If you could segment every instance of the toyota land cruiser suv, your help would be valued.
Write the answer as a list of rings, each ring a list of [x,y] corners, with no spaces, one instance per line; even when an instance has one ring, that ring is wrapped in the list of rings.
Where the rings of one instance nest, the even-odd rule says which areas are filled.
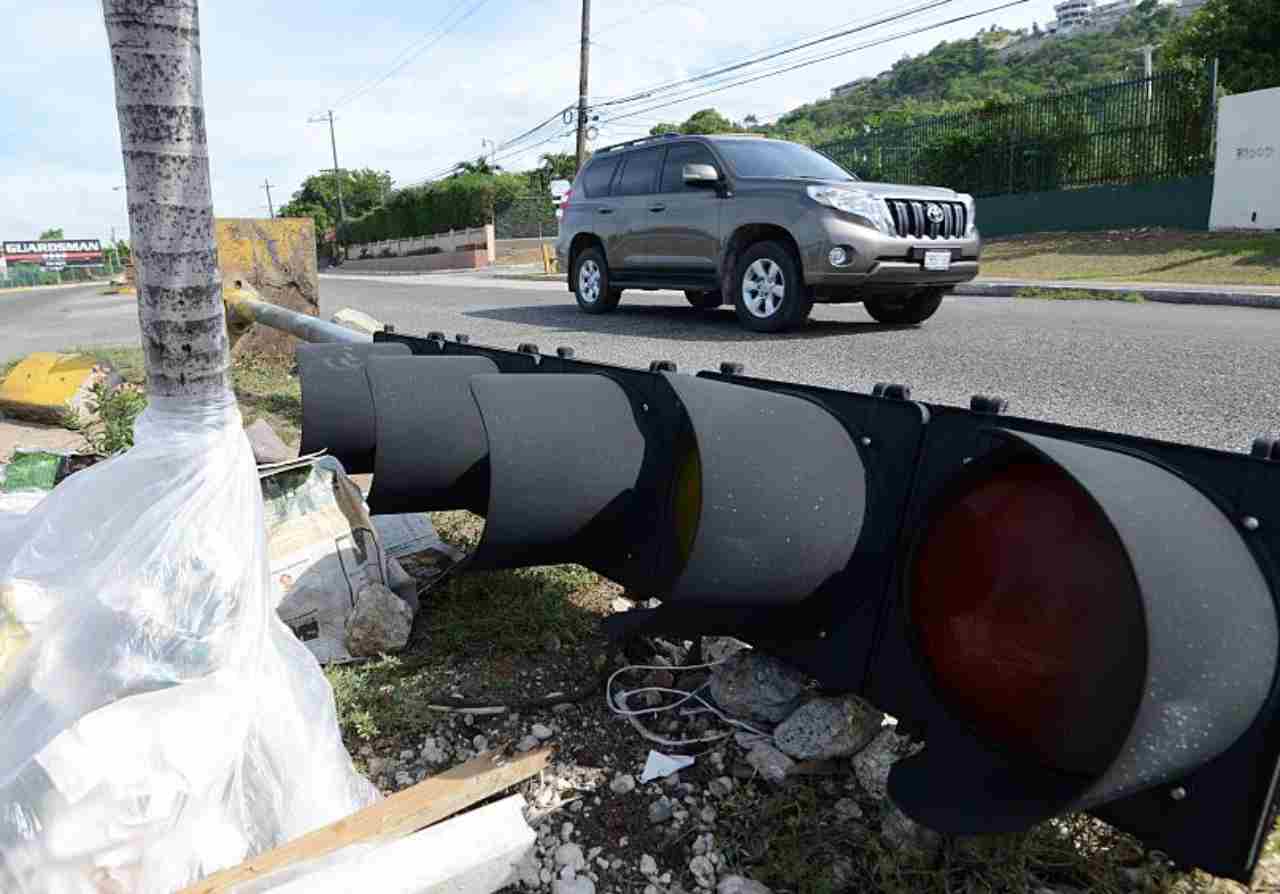
[[[916,325],[934,314],[947,290],[976,276],[981,243],[975,224],[973,198],[948,189],[863,182],[826,157],[802,145],[752,136],[665,135],[637,140],[598,150],[580,171],[563,201],[557,255],[581,310],[592,314],[614,311],[624,289],[681,289],[695,308],[714,308],[731,301],[742,324],[755,331],[777,332],[803,324],[815,302],[862,302],[877,322]]]

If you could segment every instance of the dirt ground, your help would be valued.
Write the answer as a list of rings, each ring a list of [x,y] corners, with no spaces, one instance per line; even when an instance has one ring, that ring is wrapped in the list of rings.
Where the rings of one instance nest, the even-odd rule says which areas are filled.
[[[65,450],[78,450],[84,446],[84,440],[79,434],[57,426],[51,426],[25,422],[0,417],[0,463],[8,463],[16,447],[58,451]]]

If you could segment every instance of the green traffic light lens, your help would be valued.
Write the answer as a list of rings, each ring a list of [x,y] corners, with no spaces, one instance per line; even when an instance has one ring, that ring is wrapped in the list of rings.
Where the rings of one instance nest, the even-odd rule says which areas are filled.
[[[1055,464],[1024,456],[983,470],[973,469],[940,501],[917,542],[910,574],[909,609],[917,645],[943,703],[985,744],[1053,769],[1080,774],[1101,774],[1120,749],[1131,726],[1144,685],[1146,642],[1141,599],[1128,555],[1107,518],[1085,490]]]

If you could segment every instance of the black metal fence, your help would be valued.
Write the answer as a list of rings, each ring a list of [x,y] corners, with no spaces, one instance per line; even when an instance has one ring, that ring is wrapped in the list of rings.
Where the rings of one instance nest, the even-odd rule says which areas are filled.
[[[979,196],[1149,182],[1212,173],[1214,98],[1206,78],[1179,72],[1006,104],[990,104],[974,110],[935,117],[904,127],[814,147],[866,180],[914,184],[943,185]]]

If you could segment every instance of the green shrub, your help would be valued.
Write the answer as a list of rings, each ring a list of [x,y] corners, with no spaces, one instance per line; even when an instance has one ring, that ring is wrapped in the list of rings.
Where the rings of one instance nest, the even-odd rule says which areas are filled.
[[[112,387],[102,381],[91,387],[91,396],[87,402],[93,417],[88,420],[74,411],[69,410],[64,420],[64,426],[80,433],[91,450],[97,454],[111,455],[130,448],[133,444],[133,430],[135,421],[147,405],[146,394],[140,386],[127,383]]]

